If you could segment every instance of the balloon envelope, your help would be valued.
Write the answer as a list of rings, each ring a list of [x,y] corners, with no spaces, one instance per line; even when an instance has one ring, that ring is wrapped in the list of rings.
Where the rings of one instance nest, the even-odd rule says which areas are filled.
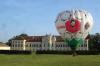
[[[83,40],[85,39],[92,28],[93,24],[93,19],[90,13],[84,10],[67,10],[65,11],[61,11],[63,12],[59,13],[55,22],[56,27],[58,32],[61,36],[61,37],[65,39],[65,40],[70,46],[74,46],[75,48],[78,44],[82,44]]]

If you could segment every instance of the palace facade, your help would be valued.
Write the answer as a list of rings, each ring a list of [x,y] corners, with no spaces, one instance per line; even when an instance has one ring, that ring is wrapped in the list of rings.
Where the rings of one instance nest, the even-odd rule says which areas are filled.
[[[68,47],[68,43],[67,45],[62,38],[61,37],[61,36],[47,35],[43,35],[45,36],[29,36],[25,38],[22,37],[18,38],[14,38],[11,42],[11,50],[29,50],[33,51],[42,50],[47,50],[62,51],[70,51],[71,50],[69,46]],[[79,50],[88,50],[88,39],[86,39],[83,45],[81,45],[76,49]]]

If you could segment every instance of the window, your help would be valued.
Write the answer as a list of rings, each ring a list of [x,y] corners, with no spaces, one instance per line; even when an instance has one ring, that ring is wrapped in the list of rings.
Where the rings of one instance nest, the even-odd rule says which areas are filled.
[[[30,46],[31,48],[31,43]]]
[[[17,45],[14,46],[17,47]]]
[[[38,47],[38,44],[35,46]]]
[[[20,46],[23,47],[23,45]]]
[[[60,45],[59,46],[60,48]]]
[[[20,42],[23,43],[23,41]]]
[[[58,45],[55,46],[58,47]]]
[[[11,46],[14,47],[14,45]]]
[[[87,47],[87,44],[84,44],[84,47]]]
[[[80,46],[83,47],[85,45],[83,44]]]
[[[19,43],[18,46],[19,47],[20,47]]]
[[[40,46],[41,48],[41,43]]]
[[[62,47],[63,47],[62,43],[61,46]]]
[[[35,43],[34,46],[35,48]]]
[[[32,46],[33,47],[34,47],[33,43]]]
[[[17,41],[14,42],[17,43]]]

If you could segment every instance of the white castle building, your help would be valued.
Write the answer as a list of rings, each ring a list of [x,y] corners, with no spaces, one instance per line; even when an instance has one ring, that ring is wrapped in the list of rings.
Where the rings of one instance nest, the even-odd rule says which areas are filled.
[[[22,37],[13,39],[11,45],[11,50],[29,50],[33,51],[42,50],[48,50],[61,51],[70,51],[71,50],[69,46],[68,47],[68,43],[67,45],[62,38],[60,37],[62,36],[54,36],[50,35],[47,35],[43,36],[30,36],[26,38],[24,38]],[[79,46],[77,49],[78,50],[88,50],[88,39],[86,39],[84,44]]]

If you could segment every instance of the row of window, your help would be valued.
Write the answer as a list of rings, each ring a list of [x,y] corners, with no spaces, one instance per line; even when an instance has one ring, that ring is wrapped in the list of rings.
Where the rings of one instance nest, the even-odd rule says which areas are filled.
[[[27,44],[26,47],[43,47],[41,46],[46,47],[48,47],[51,45],[47,44],[42,44],[44,45],[38,44]],[[68,47],[68,45],[66,44],[55,45],[55,46],[52,44],[51,46],[53,47]],[[12,45],[12,47],[23,47],[23,45],[21,44],[14,44],[16,45]],[[82,44],[84,45],[80,45],[80,47],[87,47],[87,44]]]
[[[17,45],[12,45],[12,47],[22,47],[24,46],[19,44]]]
[[[56,47],[68,47],[70,45],[64,44],[58,44],[60,45],[56,45]],[[78,47],[87,47],[87,44],[83,44]]]
[[[78,47],[87,47],[87,44],[83,44]]]
[[[17,43],[18,44],[22,44],[24,42],[22,41],[12,41],[13,44]]]
[[[60,44],[62,45],[56,45],[56,47],[68,47],[68,45]]]
[[[31,45],[26,45],[26,47],[41,47],[41,43],[40,45],[34,45],[36,44],[33,45],[29,44]],[[12,47],[22,47],[24,46],[19,44],[17,45],[12,45]]]
[[[31,45],[26,45],[26,47],[42,47],[40,43],[40,45],[30,44]]]
[[[27,44],[26,47],[43,47],[41,46],[47,47],[51,45],[48,44],[42,44],[44,45],[38,44]],[[24,45],[20,44],[13,44],[12,47],[22,47]],[[65,47],[62,45],[56,45],[56,47]],[[55,46],[53,44],[50,46]]]

